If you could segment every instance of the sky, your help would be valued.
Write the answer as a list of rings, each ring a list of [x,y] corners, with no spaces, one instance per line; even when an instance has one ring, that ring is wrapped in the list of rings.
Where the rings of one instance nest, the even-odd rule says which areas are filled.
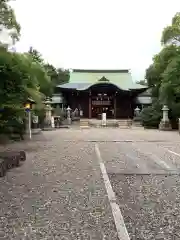
[[[69,0],[17,0],[11,4],[15,11],[18,20],[21,25],[21,39],[16,45],[17,51],[27,51],[31,45],[40,52],[41,52],[46,61],[57,67],[68,68],[93,69],[130,69],[135,82],[144,78],[145,69],[151,64],[153,56],[160,51],[161,47],[160,41],[163,28],[171,23],[172,16],[180,10],[180,0],[174,0],[168,1],[162,0]]]

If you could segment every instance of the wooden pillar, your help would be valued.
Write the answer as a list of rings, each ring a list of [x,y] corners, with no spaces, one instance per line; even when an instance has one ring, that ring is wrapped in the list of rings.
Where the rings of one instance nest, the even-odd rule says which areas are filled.
[[[89,118],[90,120],[92,116],[92,112],[91,101],[91,96],[89,94]]]
[[[114,96],[114,117],[116,120],[116,107],[117,109],[116,102],[116,93]]]

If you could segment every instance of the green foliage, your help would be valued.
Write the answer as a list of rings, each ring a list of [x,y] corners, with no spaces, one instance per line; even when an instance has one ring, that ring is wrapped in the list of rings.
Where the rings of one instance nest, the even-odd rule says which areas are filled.
[[[67,83],[69,80],[69,71],[67,70],[57,69],[52,65],[48,63],[44,63],[44,61],[41,54],[35,49],[31,47],[28,53],[32,58],[33,61],[36,62],[36,66],[38,66],[41,68],[41,72],[39,72],[39,77],[38,75],[39,81],[42,80],[40,84],[41,88],[40,87],[40,92],[47,96],[51,96],[55,87],[60,84]],[[44,83],[44,79],[46,79],[46,80]]]
[[[44,60],[43,59],[41,55],[37,50],[32,47],[31,46],[28,52],[31,56],[34,62],[36,62],[43,65]]]
[[[24,129],[24,125],[23,121],[26,117],[24,105],[29,97],[36,102],[36,104],[32,111],[40,117],[40,122],[44,117],[44,106],[43,102],[46,96],[51,96],[53,92],[55,85],[69,81],[69,72],[54,68],[51,64],[46,64],[41,54],[35,49],[31,47],[27,53],[16,53],[8,51],[8,45],[0,43],[0,116],[0,133],[10,134],[17,132],[22,135]],[[19,39],[20,33],[20,25],[18,24],[13,10],[9,4],[9,0],[0,0],[0,32],[5,29],[8,31],[14,43]]]
[[[57,70],[53,65],[49,64],[45,64],[44,67],[45,68],[47,73],[51,80],[51,82],[53,86],[53,88],[56,84],[58,78],[58,74]]]
[[[143,109],[141,112],[140,116],[141,116],[142,125],[147,128],[158,128],[158,126],[162,116],[162,111],[159,105],[157,104],[155,105],[153,105]]]
[[[4,30],[8,30],[9,34],[14,42],[19,39],[20,33],[20,26],[17,21],[16,18],[15,14],[12,8],[9,4],[10,1],[8,0],[0,0],[0,32]]]
[[[144,124],[148,124],[152,121],[152,125],[156,125],[155,123],[159,118],[159,114],[156,104],[162,107],[166,103],[170,109],[169,116],[172,122],[176,126],[177,120],[180,116],[179,105],[180,107],[180,70],[179,72],[180,66],[180,45],[179,47],[180,39],[180,13],[178,13],[173,17],[171,26],[167,26],[162,33],[162,42],[164,45],[162,49],[158,54],[153,57],[153,62],[146,71],[146,78],[148,86],[152,88],[152,96],[154,100],[151,108],[145,110],[145,115],[143,115],[144,120]]]
[[[172,44],[179,45],[180,41],[180,12],[179,12],[177,13],[176,13],[172,20],[172,24],[169,26],[165,27],[163,31],[161,40],[162,44]]]
[[[43,66],[42,66],[37,62],[35,62],[29,54],[12,53],[2,49],[0,52],[0,80],[0,109],[4,111],[2,111],[0,117],[0,124],[1,128],[0,132],[5,131],[10,133],[9,126],[18,129],[18,119],[23,119],[25,116],[24,108],[24,104],[29,97],[36,101],[37,107],[42,108],[42,101],[44,97],[44,94],[47,90],[50,84],[50,80]],[[12,119],[13,117],[16,124],[12,125]]]
[[[65,83],[69,82],[70,75],[68,70],[64,70],[60,68],[58,70],[57,68],[58,77],[54,83],[54,85],[64,84]]]
[[[179,72],[180,66],[180,54],[179,56],[172,59],[169,63],[166,69],[162,75],[163,78],[160,89],[160,98],[161,102],[167,104],[171,107],[172,107],[174,103],[176,103],[180,101],[180,70]]]

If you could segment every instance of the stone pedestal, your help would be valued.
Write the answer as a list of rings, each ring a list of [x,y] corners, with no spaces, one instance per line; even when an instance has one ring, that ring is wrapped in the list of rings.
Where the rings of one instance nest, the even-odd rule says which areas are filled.
[[[167,131],[172,129],[169,119],[168,115],[169,109],[167,105],[164,105],[162,109],[163,113],[163,117],[159,125],[159,129],[162,130]]]

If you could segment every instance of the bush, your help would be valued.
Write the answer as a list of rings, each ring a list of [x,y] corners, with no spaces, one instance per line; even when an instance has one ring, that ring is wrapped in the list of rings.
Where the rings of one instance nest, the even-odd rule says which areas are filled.
[[[170,106],[169,117],[171,122],[172,128],[173,129],[178,129],[178,120],[180,117],[180,103],[174,103]]]
[[[145,108],[141,111],[141,115],[142,125],[147,128],[158,128],[160,121],[162,117],[162,111],[160,107],[161,106],[150,106],[146,108]]]
[[[23,110],[19,108],[15,108],[15,106],[13,110],[13,108],[4,108],[2,112],[2,114],[0,114],[0,133],[3,134],[7,135],[10,139],[12,135],[16,134],[23,138],[23,135],[25,131],[24,118],[24,110]]]

